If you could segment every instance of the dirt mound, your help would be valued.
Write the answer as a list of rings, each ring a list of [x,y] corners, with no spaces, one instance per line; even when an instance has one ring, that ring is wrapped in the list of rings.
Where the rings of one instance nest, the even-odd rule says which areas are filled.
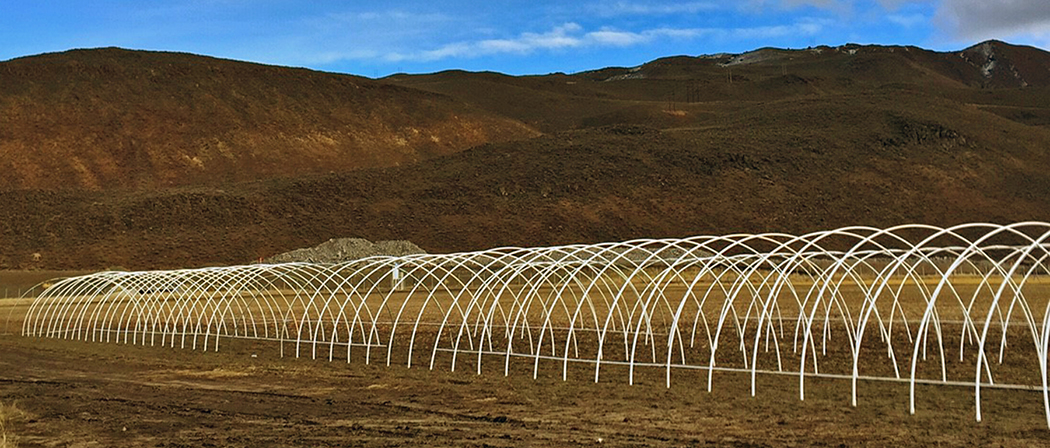
[[[410,241],[399,240],[381,241],[373,243],[363,238],[340,238],[329,240],[314,247],[298,249],[263,259],[267,263],[301,262],[324,263],[337,263],[375,256],[401,256],[419,254],[425,254],[425,251]]]

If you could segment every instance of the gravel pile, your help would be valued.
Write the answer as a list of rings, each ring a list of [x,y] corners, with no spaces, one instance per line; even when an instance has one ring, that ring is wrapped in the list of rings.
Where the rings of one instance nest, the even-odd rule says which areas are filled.
[[[338,239],[331,239],[313,248],[303,248],[280,254],[265,259],[264,263],[302,262],[325,263],[336,263],[380,255],[399,256],[427,253],[412,242],[401,240],[379,241],[374,243],[365,239],[357,238],[340,238]]]

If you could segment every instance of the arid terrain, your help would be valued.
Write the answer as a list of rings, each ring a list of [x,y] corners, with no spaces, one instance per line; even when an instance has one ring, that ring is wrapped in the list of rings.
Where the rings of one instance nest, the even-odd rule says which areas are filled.
[[[454,99],[360,77],[238,62],[178,53],[142,52],[108,48],[72,51],[10,60],[0,66],[0,168],[9,174],[0,181],[2,189],[142,190],[191,185],[219,185],[268,177],[409,164],[432,157],[453,153],[484,142],[531,137],[538,134],[520,123],[496,117]]]
[[[133,302],[155,310],[180,299],[177,294],[142,292],[108,299],[108,306],[77,298],[77,307],[109,310],[113,318],[100,316],[92,323],[75,324],[61,316],[82,313],[77,309],[26,316],[31,299],[7,299],[0,303],[0,393],[7,418],[5,434],[21,446],[593,446],[1042,446],[1050,438],[1040,390],[1039,360],[1021,315],[1013,315],[1005,356],[990,367],[998,386],[982,388],[983,421],[975,423],[973,379],[977,348],[965,337],[965,356],[959,358],[961,308],[945,298],[938,306],[947,352],[938,354],[930,336],[930,355],[918,363],[915,415],[908,414],[909,383],[895,379],[884,345],[872,329],[862,347],[857,407],[850,406],[850,356],[848,329],[832,321],[828,348],[812,354],[824,376],[806,375],[804,401],[799,399],[798,357],[808,357],[790,348],[790,330],[778,340],[787,367],[782,374],[772,373],[777,363],[766,342],[752,397],[751,380],[728,322],[709,393],[704,341],[687,349],[692,364],[675,364],[668,387],[664,364],[641,362],[630,372],[617,358],[616,342],[608,345],[599,383],[594,381],[594,337],[583,331],[574,339],[578,357],[563,365],[560,359],[535,359],[525,351],[505,359],[499,337],[482,358],[465,348],[456,361],[450,355],[451,331],[439,351],[432,327],[412,328],[422,300],[400,295],[386,307],[403,308],[396,300],[410,301],[399,339],[379,337],[392,351],[378,344],[366,364],[364,346],[328,351],[326,341],[315,357],[309,343],[248,332],[220,339],[181,338],[140,327],[126,311]],[[926,307],[914,284],[902,296],[892,343],[906,369],[916,321]],[[1024,285],[1033,309],[1045,308],[1048,279],[1038,278]],[[447,304],[418,312],[420,322],[439,323],[452,295],[439,293],[436,300]],[[847,286],[838,306],[857,311],[866,296]],[[956,278],[955,286],[964,298],[981,289],[979,276]],[[707,305],[707,328],[714,325],[723,302],[715,297]],[[44,324],[56,332],[49,337],[21,336],[22,330]],[[792,325],[794,300],[785,292],[779,313]],[[982,320],[990,296],[971,303],[971,318]],[[551,333],[551,348],[569,343],[560,331]],[[270,305],[255,304],[261,312],[283,303],[277,290]],[[940,384],[942,355],[947,378],[962,384]],[[538,325],[545,317],[536,309],[528,318]],[[892,314],[890,302],[880,301],[883,315]],[[385,293],[376,293],[369,301],[374,309]],[[229,315],[229,324],[240,320],[246,311]],[[130,329],[134,336],[121,340],[120,328]],[[311,315],[291,301],[296,315]],[[753,328],[741,341],[757,341]],[[662,291],[680,297],[681,286]],[[532,327],[528,340],[545,332]],[[405,350],[409,340],[418,345],[415,352]],[[207,309],[205,302],[192,300],[193,307]],[[393,335],[389,328],[379,328],[380,335]],[[179,315],[195,315],[178,305]],[[900,320],[911,317],[911,331]],[[69,333],[81,324],[87,331]],[[520,350],[528,350],[523,333]],[[994,328],[989,340],[1000,340]]]
[[[763,49],[739,55],[664,58],[633,68],[613,68],[570,74],[514,77],[493,73],[450,72],[371,79],[175,54],[104,49],[71,51],[0,62],[0,150],[5,176],[0,182],[0,269],[168,268],[244,263],[340,237],[411,241],[430,252],[749,231],[803,232],[857,224],[1004,222],[1050,217],[1050,107],[1050,53],[991,40],[959,52],[937,53],[913,47],[850,46],[787,50]]]
[[[809,378],[806,401],[798,401],[798,377],[759,375],[759,394],[751,398],[746,374],[718,373],[713,392],[706,392],[704,374],[676,373],[675,384],[666,389],[661,368],[638,370],[634,386],[627,386],[623,373],[610,368],[600,384],[591,382],[584,371],[566,381],[549,371],[533,381],[527,362],[518,362],[508,377],[494,370],[477,375],[468,368],[450,372],[445,364],[434,369],[276,357],[272,345],[226,343],[219,352],[31,338],[3,334],[0,338],[0,398],[22,412],[6,426],[18,446],[126,446],[130,447],[251,446],[716,446],[747,447],[778,446],[989,446],[1024,447],[1045,445],[1048,435],[1039,391],[985,390],[985,418],[980,424],[973,420],[973,391],[968,387],[919,385],[916,415],[909,415],[907,383],[861,382],[858,407],[850,407],[848,380]]]
[[[738,446],[1041,446],[1050,440],[1041,393],[1031,388],[1039,371],[1030,333],[1017,332],[1003,372],[1023,388],[984,390],[985,419],[974,422],[974,390],[965,386],[919,384],[916,415],[909,415],[906,382],[861,380],[858,407],[850,406],[850,383],[840,378],[808,377],[806,400],[799,401],[798,376],[759,374],[754,398],[746,374],[719,370],[709,393],[704,372],[682,368],[668,389],[662,368],[640,368],[631,387],[621,366],[609,366],[597,384],[584,361],[562,372],[513,361],[506,377],[495,367],[477,376],[467,359],[454,372],[442,357],[434,368],[287,357],[270,340],[224,339],[221,352],[19,336],[23,312],[42,281],[99,270],[183,268],[247,263],[340,237],[411,241],[430,253],[659,237],[770,231],[798,233],[850,225],[888,226],[912,222],[940,224],[1050,220],[1050,52],[991,40],[956,52],[939,53],[911,47],[849,45],[791,50],[765,48],[737,55],[667,57],[635,67],[529,76],[454,71],[376,79],[170,53],[104,49],[79,50],[0,61],[0,294],[0,437],[19,446]],[[973,352],[944,368],[954,376],[973,375]],[[825,366],[845,370],[848,350],[838,347]],[[866,347],[865,368],[883,365],[880,352]],[[921,365],[920,374],[936,376],[937,364]]]

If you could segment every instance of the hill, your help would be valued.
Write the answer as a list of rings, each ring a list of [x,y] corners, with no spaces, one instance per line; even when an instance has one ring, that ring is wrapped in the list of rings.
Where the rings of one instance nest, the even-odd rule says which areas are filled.
[[[820,47],[808,50],[760,50],[742,55],[666,58],[635,68],[614,68],[571,75],[514,77],[492,73],[449,72],[383,79],[408,98],[434,97],[500,123],[544,130],[545,135],[489,142],[414,164],[277,177],[258,176],[259,180],[124,191],[77,189],[8,191],[0,195],[0,268],[165,268],[248,262],[339,237],[412,241],[428,252],[461,251],[504,245],[539,245],[714,233],[777,231],[796,233],[856,224],[883,226],[913,222],[943,225],[975,221],[1050,220],[1050,90],[1036,69],[1049,66],[1050,54],[991,41],[956,53],[939,53],[908,47]],[[995,57],[995,68],[977,56]],[[997,78],[998,69],[1018,74]]]
[[[1006,117],[1036,124],[1050,125],[1050,53],[1032,47],[1018,46],[990,40],[957,52],[935,52],[915,47],[867,45],[823,46],[800,50],[766,48],[740,54],[666,57],[632,68],[610,68],[573,74],[514,77],[499,74],[450,71],[427,75],[397,75],[386,79],[395,84],[451,95],[507,117],[514,118],[546,132],[630,122],[662,128],[704,124],[717,115],[751,103],[794,98],[854,93],[878,88],[919,91],[966,104],[977,104]]]
[[[453,153],[482,143],[535,136],[535,132],[519,123],[484,112],[454,99],[359,77],[239,62],[186,54],[137,51],[107,48],[40,55],[0,62],[0,172],[0,190],[25,189],[151,189],[185,185],[218,185],[262,178],[406,164]]]

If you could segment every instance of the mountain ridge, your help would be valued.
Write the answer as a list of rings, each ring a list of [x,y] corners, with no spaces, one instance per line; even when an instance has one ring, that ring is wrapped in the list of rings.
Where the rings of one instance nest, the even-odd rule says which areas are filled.
[[[994,39],[981,42],[961,50],[939,52],[909,45],[866,45],[849,43],[837,46],[821,46],[797,49],[766,47],[742,53],[722,53],[691,56],[683,55],[663,57],[632,67],[610,67],[577,73],[586,76],[593,73],[605,73],[611,70],[622,70],[636,74],[651,66],[680,63],[700,63],[724,68],[741,65],[794,63],[796,59],[829,53],[847,54],[851,56],[868,53],[913,53],[941,59],[940,64],[959,57],[982,73],[986,79],[1001,77],[1000,73],[1007,72],[1014,76],[1016,83],[1000,81],[985,86],[998,87],[1027,87],[1030,83],[1023,78],[1017,67],[1009,63],[1012,57],[1029,63],[1024,68],[1025,74],[1035,79],[1034,85],[1050,86],[1050,80],[1043,72],[1050,71],[1050,66],[1046,62],[1048,55],[1046,51],[1032,46],[1015,45]],[[1044,61],[1033,68],[1028,60],[1035,53]],[[1005,68],[998,64],[988,64],[998,60],[1001,55],[1006,55]],[[621,74],[604,80],[619,80],[632,78]],[[973,81],[973,76],[964,76],[960,81]]]
[[[88,90],[70,89],[59,75],[35,76],[38,87],[18,102],[10,100],[11,84],[0,84],[0,111],[27,110],[18,138],[36,134],[44,144],[12,146],[12,132],[0,123],[0,148],[7,148],[1,169],[23,169],[10,155],[59,159],[71,154],[86,160],[92,150],[53,153],[56,135],[91,135],[111,128],[135,130],[131,136],[178,143],[203,132],[229,144],[227,132],[243,136],[238,148],[252,148],[250,136],[287,134],[278,154],[296,154],[270,163],[229,163],[209,178],[184,177],[170,184],[161,181],[166,159],[133,161],[112,172],[145,180],[91,186],[78,182],[76,170],[55,170],[56,188],[0,188],[0,268],[169,268],[244,263],[340,237],[411,241],[429,252],[466,251],[506,245],[527,246],[743,232],[806,232],[856,224],[883,226],[918,222],[936,225],[1050,219],[1050,89],[1036,75],[1050,62],[1050,53],[992,42],[952,53],[855,48],[789,53],[787,57],[719,67],[731,59],[661,58],[638,70],[647,76],[609,80],[634,68],[519,77],[490,72],[450,71],[424,75],[398,75],[378,80],[254,65],[212,65],[186,54],[187,66],[88,64],[58,74],[107,69]],[[328,132],[348,132],[364,121],[380,144],[419,129],[421,145],[375,145],[371,148],[384,164],[361,166],[301,162],[316,145],[304,131],[322,122]],[[428,153],[428,139],[454,118],[470,122],[479,134],[448,132],[462,145]],[[157,92],[192,96],[199,78],[210,91],[182,109],[152,102]],[[77,101],[97,102],[95,115],[77,112]],[[12,66],[0,62],[0,77],[11,76]]]

